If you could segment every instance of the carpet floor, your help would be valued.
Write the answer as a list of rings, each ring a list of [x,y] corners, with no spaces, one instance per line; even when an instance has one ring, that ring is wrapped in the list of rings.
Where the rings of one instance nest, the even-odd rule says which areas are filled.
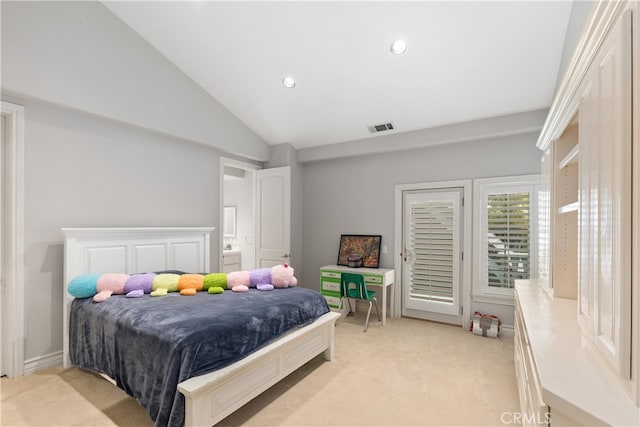
[[[389,319],[383,328],[379,322],[371,321],[368,332],[362,333],[363,318],[359,315],[339,320],[336,327],[336,356],[334,362],[326,362],[320,355],[222,421],[219,426],[470,426],[503,425],[519,407],[513,357],[513,340],[510,336],[497,339],[479,337],[459,327],[407,318]],[[1,378],[0,426],[152,426],[153,422],[138,403],[102,377],[82,369],[53,367],[14,380]]]

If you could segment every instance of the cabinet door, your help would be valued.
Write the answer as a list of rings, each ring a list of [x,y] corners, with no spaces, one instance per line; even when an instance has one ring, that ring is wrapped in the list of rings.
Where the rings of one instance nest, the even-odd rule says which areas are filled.
[[[539,238],[538,247],[538,276],[541,282],[547,286],[551,286],[551,259],[552,259],[551,246],[552,222],[551,224],[552,201],[551,192],[554,168],[553,155],[553,143],[544,152],[541,161],[541,187],[538,196],[538,224],[539,229],[538,234]]]
[[[592,273],[590,285],[593,299],[593,334],[594,344],[623,379],[630,379],[631,309],[631,266],[630,261],[631,243],[630,238],[631,222],[631,15],[628,11],[612,29],[602,45],[588,74],[592,82],[593,128],[589,133],[594,137],[589,156],[595,156],[590,161],[592,168],[588,172],[588,186],[590,197],[587,208],[590,240],[582,243],[581,252],[591,251],[591,257],[585,258],[592,266],[586,268],[587,274]]]
[[[597,271],[598,261],[598,225],[597,216],[592,210],[592,206],[597,206],[598,189],[596,185],[598,181],[597,156],[597,129],[595,118],[594,86],[593,73],[586,76],[580,89],[579,128],[580,159],[579,166],[579,215],[578,219],[579,237],[578,248],[579,252],[578,285],[578,316],[583,331],[589,338],[593,338],[593,292],[594,286],[593,279]]]

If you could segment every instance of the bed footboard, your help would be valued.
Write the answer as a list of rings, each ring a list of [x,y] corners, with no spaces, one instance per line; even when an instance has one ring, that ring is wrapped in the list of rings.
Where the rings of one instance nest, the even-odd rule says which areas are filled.
[[[334,355],[335,333],[335,322],[341,316],[337,313],[329,312],[314,322],[285,336],[234,364],[214,372],[189,379],[179,384],[178,389],[185,397],[185,426],[210,426],[217,423],[322,352],[326,360],[331,361]]]

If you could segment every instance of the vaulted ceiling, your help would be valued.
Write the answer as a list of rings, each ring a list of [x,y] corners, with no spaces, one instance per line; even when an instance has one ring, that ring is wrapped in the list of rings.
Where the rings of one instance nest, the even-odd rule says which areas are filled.
[[[557,81],[572,1],[370,2],[260,2],[154,1],[134,2],[106,1],[106,6],[198,84],[270,144],[289,143],[298,149],[361,139],[377,135],[412,131],[550,107]],[[397,39],[406,40],[407,51],[400,55],[393,55],[389,46]],[[376,134],[371,133],[370,125],[392,122],[394,130]],[[287,88],[282,84],[285,76],[295,79],[295,88]]]

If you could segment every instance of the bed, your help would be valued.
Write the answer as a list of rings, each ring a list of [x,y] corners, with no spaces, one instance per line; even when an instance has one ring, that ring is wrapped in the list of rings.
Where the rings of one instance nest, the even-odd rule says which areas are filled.
[[[148,297],[129,299],[121,295],[113,296],[104,303],[97,304],[88,299],[75,299],[64,292],[64,367],[71,366],[73,361],[80,366],[109,375],[117,384],[141,403],[156,421],[156,425],[213,425],[322,352],[326,360],[332,360],[334,352],[334,326],[339,314],[328,312],[313,300],[319,296],[317,292],[298,287],[263,292],[253,289],[245,293],[226,292],[212,296],[201,291],[191,298],[173,294],[158,298]],[[188,272],[208,272],[211,228],[181,227],[177,228],[65,228],[65,284],[78,275],[109,272],[130,274],[139,272],[177,270]],[[243,354],[217,350],[215,343],[228,343],[231,337],[241,341]],[[276,338],[262,332],[252,335],[256,323],[264,321]],[[213,324],[227,326],[234,324],[244,328],[240,333],[223,328],[216,332]],[[154,353],[171,355],[166,365],[158,365]],[[260,309],[249,315],[251,321],[243,322],[243,313],[257,305]],[[205,317],[192,309],[201,303],[209,314]],[[296,322],[289,323],[283,313],[293,313]],[[160,333],[159,338],[150,337],[152,328]],[[224,312],[232,304],[238,304],[239,308]],[[141,319],[151,320],[147,326],[141,327]],[[105,359],[96,358],[96,354],[105,352]],[[206,357],[198,359],[197,353]]]

